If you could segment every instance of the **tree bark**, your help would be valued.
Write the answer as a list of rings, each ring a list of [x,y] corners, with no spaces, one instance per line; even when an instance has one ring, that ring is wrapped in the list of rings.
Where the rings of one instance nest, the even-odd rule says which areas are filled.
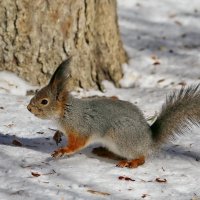
[[[33,1],[27,0],[0,0],[0,70],[7,70],[15,72],[20,76],[34,84],[38,84],[43,85],[47,82],[57,66],[65,59],[71,55],[73,56],[72,69],[72,78],[69,84],[69,88],[73,89],[77,87],[88,88],[101,88],[101,81],[107,79],[113,81],[117,87],[118,83],[122,76],[122,71],[121,64],[126,61],[126,54],[123,48],[118,29],[116,9],[116,0],[58,0],[54,1],[48,0],[37,0]]]

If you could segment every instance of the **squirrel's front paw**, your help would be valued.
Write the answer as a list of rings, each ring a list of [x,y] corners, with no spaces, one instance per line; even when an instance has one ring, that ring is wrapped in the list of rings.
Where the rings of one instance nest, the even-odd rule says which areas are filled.
[[[65,148],[60,148],[54,151],[51,155],[51,156],[55,158],[62,157],[68,154],[69,154],[69,150],[66,146]]]
[[[139,157],[138,159],[134,159],[129,161],[125,160],[120,161],[116,166],[119,167],[123,168],[124,167],[133,168],[137,168],[139,166],[144,164],[145,162],[145,157],[143,156]]]

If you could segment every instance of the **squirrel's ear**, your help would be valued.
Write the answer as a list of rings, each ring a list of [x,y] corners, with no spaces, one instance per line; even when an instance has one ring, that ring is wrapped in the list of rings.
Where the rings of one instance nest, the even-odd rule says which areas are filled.
[[[67,81],[71,74],[70,72],[70,68],[69,66],[71,62],[72,58],[70,56],[69,58],[61,63],[56,70],[52,76],[49,82],[49,86],[51,87],[52,91],[56,91],[58,93],[65,89],[66,89],[66,87]]]

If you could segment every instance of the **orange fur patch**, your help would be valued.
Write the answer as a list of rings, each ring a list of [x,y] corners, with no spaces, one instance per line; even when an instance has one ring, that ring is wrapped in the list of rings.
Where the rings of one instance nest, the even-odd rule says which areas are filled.
[[[70,132],[68,135],[68,145],[65,147],[59,149],[55,151],[54,152],[52,155],[53,157],[57,157],[61,156],[65,154],[69,155],[74,153],[83,148],[86,144],[88,140],[88,137],[84,136],[80,136],[80,135],[74,132]]]
[[[74,132],[70,132],[68,135],[68,146],[70,150],[71,148],[71,151],[74,151],[79,149],[85,146],[88,140],[88,137],[84,136],[80,136],[80,135]]]

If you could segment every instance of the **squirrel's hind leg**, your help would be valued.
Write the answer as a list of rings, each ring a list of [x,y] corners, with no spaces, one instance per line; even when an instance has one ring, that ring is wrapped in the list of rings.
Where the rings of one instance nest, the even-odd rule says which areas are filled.
[[[116,166],[119,167],[123,167],[121,168],[125,167],[132,168],[137,168],[139,166],[144,164],[145,162],[145,158],[146,157],[143,156],[139,157],[139,158],[128,161],[129,160],[123,160],[119,162]]]
[[[61,157],[65,155],[69,155],[73,154],[87,146],[89,139],[89,137],[85,136],[81,136],[81,135],[75,132],[70,132],[68,135],[68,145],[66,147],[60,148],[56,150],[51,154],[53,158],[54,157]]]

